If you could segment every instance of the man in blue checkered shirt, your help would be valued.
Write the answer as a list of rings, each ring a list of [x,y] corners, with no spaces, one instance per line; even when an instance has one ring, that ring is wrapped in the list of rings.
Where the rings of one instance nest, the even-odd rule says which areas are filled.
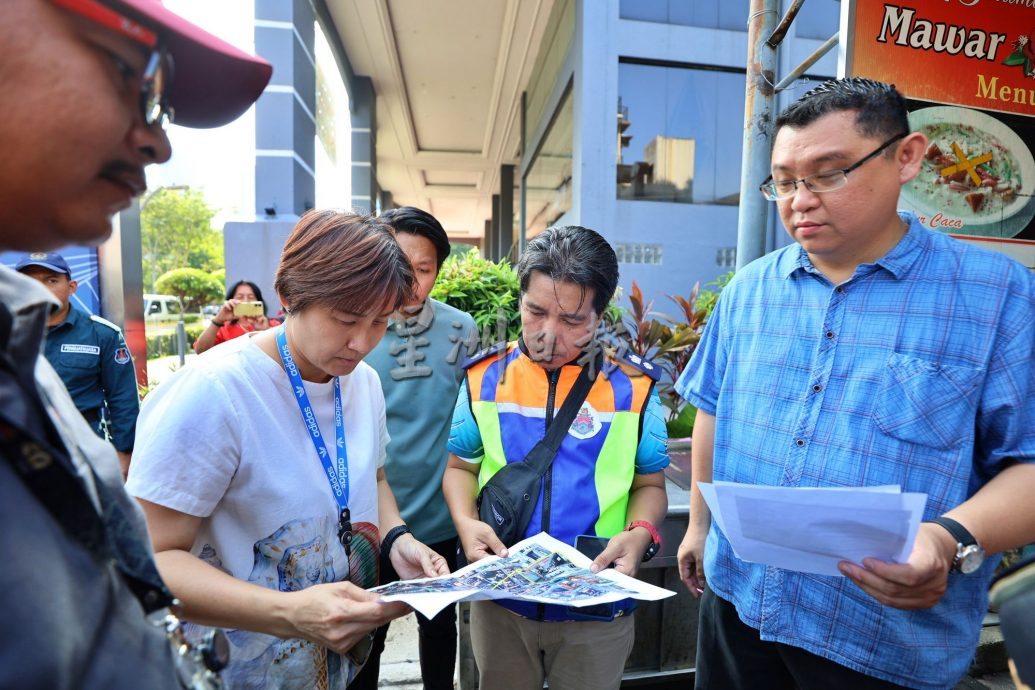
[[[699,409],[693,437],[694,482],[716,480],[789,487],[851,487],[895,484],[928,495],[925,518],[908,561],[899,565],[871,559],[839,565],[844,577],[819,576],[743,562],[712,521],[695,483],[691,493],[690,525],[678,552],[682,579],[694,595],[702,594],[696,687],[727,690],[763,688],[951,688],[969,667],[987,604],[986,590],[999,557],[981,558],[1035,539],[1035,288],[1030,272],[1014,260],[926,229],[914,215],[896,212],[900,188],[917,174],[930,145],[923,133],[910,132],[904,99],[893,87],[861,78],[826,82],[801,98],[777,118],[771,176],[761,186],[796,243],[742,268],[725,289],[690,364],[676,383],[681,396]]]

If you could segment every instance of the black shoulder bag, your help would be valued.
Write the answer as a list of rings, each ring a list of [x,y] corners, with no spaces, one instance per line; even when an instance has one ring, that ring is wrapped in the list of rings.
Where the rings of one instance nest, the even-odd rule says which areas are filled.
[[[593,385],[588,366],[582,369],[569,394],[551,423],[546,435],[531,449],[522,462],[509,463],[495,473],[483,487],[478,499],[480,519],[490,525],[501,540],[507,546],[511,546],[522,538],[532,517],[539,492],[539,483],[555,458],[562,441]]]

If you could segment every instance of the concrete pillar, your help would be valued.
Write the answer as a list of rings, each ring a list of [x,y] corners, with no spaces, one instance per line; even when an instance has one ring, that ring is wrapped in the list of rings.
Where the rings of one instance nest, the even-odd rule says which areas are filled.
[[[500,224],[500,194],[498,193],[493,195],[491,200],[492,206],[491,226],[492,248],[492,254],[491,258],[495,261],[499,261],[506,248],[501,247]]]
[[[492,220],[485,220],[484,225],[482,248],[482,256],[487,259],[493,260],[493,251],[492,224]]]
[[[255,49],[274,65],[273,78],[256,105],[256,214],[262,216],[269,215],[267,209],[275,208],[277,213],[300,215],[315,205],[315,163],[316,103],[313,7],[307,0],[255,0]]]
[[[499,224],[500,256],[509,256],[515,262],[518,252],[513,246],[514,242],[513,230],[514,220],[514,165],[504,164],[500,168]]]
[[[376,212],[378,208],[378,187],[376,179],[376,98],[371,80],[367,77],[356,76],[354,83],[354,88],[350,95],[352,139],[352,206],[355,210],[368,213]]]

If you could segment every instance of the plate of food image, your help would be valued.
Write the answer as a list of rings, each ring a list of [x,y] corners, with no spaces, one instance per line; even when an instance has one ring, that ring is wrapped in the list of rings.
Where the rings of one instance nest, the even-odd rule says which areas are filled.
[[[916,110],[909,114],[910,128],[926,135],[929,140],[919,174],[903,188],[902,201],[926,219],[925,225],[955,234],[991,237],[1013,237],[1027,227],[1035,213],[1035,161],[1029,148],[1013,130],[999,120],[977,110],[948,106],[937,106]]]

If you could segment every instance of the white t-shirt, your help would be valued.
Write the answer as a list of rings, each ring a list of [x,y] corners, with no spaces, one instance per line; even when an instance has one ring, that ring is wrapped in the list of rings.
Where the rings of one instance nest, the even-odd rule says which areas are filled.
[[[349,473],[349,505],[355,537],[350,560],[337,539],[338,507],[284,369],[245,335],[215,347],[153,391],[142,405],[127,489],[134,496],[203,519],[191,552],[239,579],[282,591],[294,591],[319,583],[348,580],[350,566],[372,574],[377,563],[378,523],[376,471],[384,463],[387,441],[384,400],[377,372],[362,362],[351,375],[340,377]],[[245,631],[227,631],[231,642],[231,664],[222,674],[227,687],[300,688],[344,688],[355,672],[344,658],[306,641],[287,640]],[[333,464],[336,459],[332,384],[304,383]]]

